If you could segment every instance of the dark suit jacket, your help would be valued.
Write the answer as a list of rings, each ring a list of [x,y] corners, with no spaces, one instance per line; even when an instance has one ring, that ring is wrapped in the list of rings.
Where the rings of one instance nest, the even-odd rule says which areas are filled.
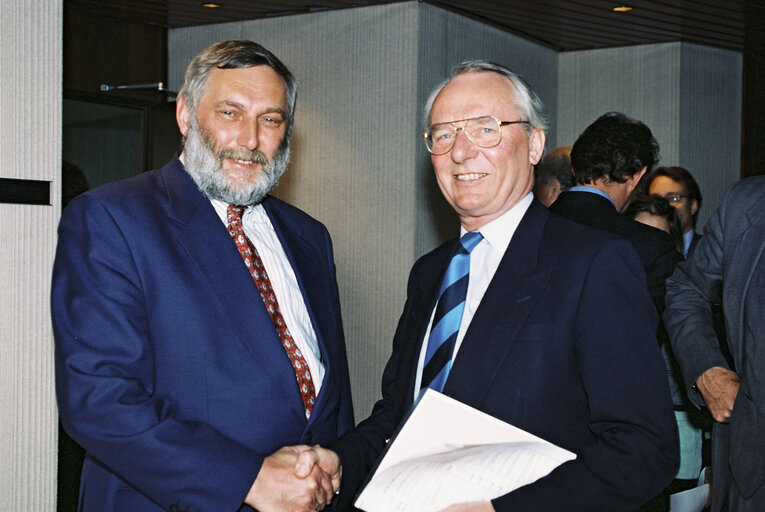
[[[721,509],[729,487],[733,493],[749,501],[745,505],[729,508],[733,512],[752,512],[765,510],[765,212],[765,177],[760,176],[738,182],[724,196],[720,207],[706,225],[704,235],[696,247],[693,256],[679,266],[667,284],[667,309],[665,313],[665,323],[670,334],[675,354],[682,368],[687,387],[691,390],[699,376],[713,366],[729,367],[714,331],[713,305],[721,302],[725,319],[728,346],[735,370],[741,378],[741,387],[737,396],[729,425],[715,423],[713,442],[714,485],[712,511],[717,512]],[[704,404],[698,392],[689,391],[690,395],[699,406]]]
[[[550,210],[582,224],[617,235],[628,240],[636,250],[645,271],[648,289],[660,315],[664,308],[665,281],[672,273],[677,263],[682,260],[682,256],[675,248],[669,235],[655,228],[642,224],[619,213],[607,199],[595,193],[579,191],[568,191],[561,194],[557,200],[550,206]]]
[[[578,458],[559,467],[545,478],[492,501],[497,511],[630,511],[659,492],[673,478],[678,464],[677,433],[661,356],[655,338],[657,315],[645,288],[645,277],[633,249],[623,240],[552,215],[535,199],[516,231],[468,329],[444,389],[445,394],[576,453]],[[344,466],[340,508],[347,504],[412,403],[418,357],[443,275],[458,242],[454,239],[418,260],[411,271],[406,302],[393,342],[393,352],[383,374],[382,399],[377,402],[370,417],[331,446],[340,454]]]
[[[162,510],[215,511],[238,510],[265,457],[285,444],[330,442],[353,425],[348,373],[331,244],[326,228],[302,212],[270,196],[263,203],[296,274],[317,336],[327,373],[310,420],[306,422],[294,371],[254,284],[226,228],[176,157],[162,169],[101,187],[73,200],[63,214],[53,275],[52,309],[56,348],[56,381],[60,416],[68,433],[87,450],[81,485],[81,511]]]

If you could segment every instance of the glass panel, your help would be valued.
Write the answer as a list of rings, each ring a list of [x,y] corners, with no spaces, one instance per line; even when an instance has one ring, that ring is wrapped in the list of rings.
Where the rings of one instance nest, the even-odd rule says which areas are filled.
[[[144,170],[144,122],[146,110],[140,107],[122,106],[68,99],[63,100],[63,162],[76,166],[83,172],[90,188],[106,183],[138,174]]]

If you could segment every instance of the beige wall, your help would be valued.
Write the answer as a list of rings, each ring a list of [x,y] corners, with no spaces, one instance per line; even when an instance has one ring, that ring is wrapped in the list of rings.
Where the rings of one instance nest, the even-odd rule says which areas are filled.
[[[0,100],[3,112],[0,118],[0,177],[51,181],[52,206],[0,204],[0,265],[3,277],[0,291],[0,462],[0,511],[55,511],[56,431],[56,414],[53,387],[53,346],[49,307],[50,275],[56,238],[55,231],[60,209],[61,70],[62,0],[22,0],[3,4],[3,14],[0,20]]]

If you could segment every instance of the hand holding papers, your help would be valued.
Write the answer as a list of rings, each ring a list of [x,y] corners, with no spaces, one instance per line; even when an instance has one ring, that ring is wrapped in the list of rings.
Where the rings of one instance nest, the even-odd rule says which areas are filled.
[[[373,475],[355,503],[356,507],[369,512],[417,512],[438,511],[453,503],[492,499],[543,477],[562,463],[575,458],[574,454],[515,427],[432,390],[427,390],[389,446]]]

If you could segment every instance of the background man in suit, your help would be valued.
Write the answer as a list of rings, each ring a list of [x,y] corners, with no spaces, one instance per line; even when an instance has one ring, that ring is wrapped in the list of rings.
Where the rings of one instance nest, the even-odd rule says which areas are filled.
[[[319,510],[327,504],[340,482],[337,474],[326,475],[316,466],[309,475],[295,473],[298,449],[281,446],[329,442],[354,425],[331,241],[325,228],[303,212],[267,195],[287,166],[297,87],[293,75],[270,51],[248,40],[213,44],[192,60],[178,99],[177,118],[184,140],[183,152],[163,168],[93,190],[73,200],[62,216],[53,280],[52,309],[56,343],[57,389],[61,419],[66,429],[87,451],[81,486],[80,509],[85,511],[132,510],[234,511],[239,510]]]
[[[659,195],[665,198],[676,210],[680,219],[683,231],[684,243],[683,255],[687,257],[701,237],[695,230],[696,221],[702,202],[702,197],[699,186],[689,171],[681,167],[674,166],[672,167],[659,167],[652,172],[646,182],[646,189],[649,194]]]
[[[572,147],[564,146],[551,150],[535,168],[535,182],[533,190],[536,198],[546,206],[549,207],[557,198],[561,193],[571,188],[574,184],[574,177],[571,166],[570,154]]]
[[[633,198],[642,177],[658,160],[659,147],[649,128],[643,123],[616,112],[609,112],[599,118],[586,128],[574,144],[571,155],[573,169],[577,185],[559,196],[558,200],[551,206],[551,210],[577,222],[618,235],[630,241],[640,257],[647,279],[648,289],[660,315],[663,311],[665,283],[682,257],[676,250],[669,235],[621,215]]]
[[[629,241],[637,252],[646,275],[647,287],[659,315],[663,313],[666,280],[682,258],[670,236],[666,233],[622,215],[637,193],[641,179],[659,159],[659,146],[651,131],[644,123],[617,112],[609,112],[600,117],[587,127],[574,143],[571,156],[577,186],[562,194],[550,209],[576,222],[617,235]],[[677,408],[682,408],[684,401],[682,390],[673,377],[671,348],[665,331],[661,325],[655,335],[653,344],[661,344],[673,393],[673,402]],[[701,458],[700,432],[691,433],[698,442],[690,442],[681,436],[681,446],[695,455],[691,472],[698,476]],[[669,509],[669,492],[665,492],[640,510],[649,511],[665,511]],[[682,417],[683,425],[689,423]]]
[[[617,511],[634,509],[667,485],[677,467],[677,439],[663,366],[655,337],[657,315],[645,288],[645,277],[633,249],[625,241],[553,215],[533,197],[534,167],[544,151],[546,122],[542,102],[517,75],[503,67],[480,61],[463,63],[432,94],[426,108],[426,140],[441,192],[460,217],[462,238],[450,241],[419,259],[411,270],[406,304],[393,340],[393,352],[383,374],[382,395],[369,418],[332,445],[344,465],[339,506],[347,505],[422,389],[427,386],[576,453],[577,457],[536,482],[488,502],[456,504],[449,510],[550,511]],[[469,253],[469,274],[461,277],[451,271]],[[453,289],[463,289],[463,302],[454,299]],[[456,308],[443,315],[442,303]]]
[[[765,510],[765,351],[765,204],[765,176],[739,181],[725,195],[718,210],[708,222],[692,258],[679,265],[667,284],[667,308],[665,322],[691,398],[699,406],[706,405],[715,420],[712,445],[713,480],[712,487],[712,512],[722,511],[727,499],[729,512],[752,512]],[[727,363],[714,329],[713,305],[721,303],[725,318],[728,341],[733,367]]]

